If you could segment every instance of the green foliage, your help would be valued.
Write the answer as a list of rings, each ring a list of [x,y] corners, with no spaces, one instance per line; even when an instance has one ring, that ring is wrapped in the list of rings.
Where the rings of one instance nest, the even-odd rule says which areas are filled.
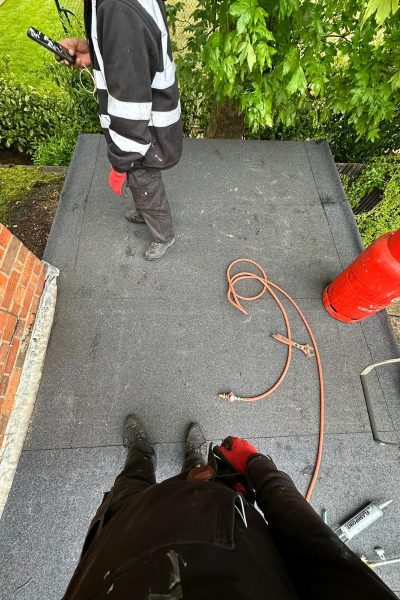
[[[100,131],[97,104],[92,95],[87,93],[80,84],[80,73],[57,64],[47,66],[47,78],[55,84],[58,93],[47,94],[34,90],[31,86],[18,82],[10,72],[9,64],[6,59],[0,65],[0,148],[10,148],[33,155],[35,164],[67,165],[70,159],[80,132],[95,133]],[[87,87],[92,84],[89,75],[84,83]]]
[[[8,60],[3,60],[0,64],[0,148],[9,148],[28,153],[33,154],[38,144],[47,138],[60,122],[64,111],[65,103],[61,98],[56,98],[52,95],[37,92],[30,86],[20,82],[10,72]]]
[[[321,120],[320,115],[324,113],[324,102],[320,100],[308,104],[299,112],[298,119],[292,127],[286,127],[281,124],[260,130],[254,134],[248,128],[245,134],[246,138],[286,140],[302,140],[306,139],[321,140],[328,140],[333,155],[336,162],[366,162],[377,156],[385,154],[400,148],[400,105],[396,108],[392,118],[384,121],[380,125],[380,137],[373,141],[368,140],[366,136],[360,136],[348,119],[346,115],[333,115],[327,120]]]
[[[344,119],[347,127],[352,129],[356,138],[363,138],[373,142],[379,138],[382,125],[391,121],[400,102],[400,22],[397,3],[392,0],[370,0],[366,7],[365,0],[327,0],[321,3],[310,0],[199,0],[197,10],[193,13],[194,24],[189,27],[188,52],[177,61],[190,66],[191,73],[186,80],[181,77],[181,89],[189,85],[194,96],[207,95],[210,89],[220,103],[227,99],[233,100],[244,115],[248,129],[256,135],[268,127],[273,138],[278,128],[296,128],[303,125],[301,121],[305,113],[314,124],[329,124],[333,118],[339,120]],[[195,71],[201,71],[202,76],[196,78]]]
[[[33,159],[34,165],[47,165],[68,166],[70,162],[72,155],[76,145],[79,133],[75,128],[69,129],[60,128],[53,132],[52,136],[40,143],[35,152]]]
[[[400,154],[392,154],[374,159],[354,183],[347,179],[344,184],[349,201],[353,209],[357,207],[365,195],[377,188],[383,191],[382,201],[370,211],[355,215],[358,226],[365,245],[369,244],[380,236],[390,230],[400,229]]]
[[[45,172],[43,170],[19,166],[6,169],[0,169],[0,221],[4,222],[7,212],[7,208],[14,203],[26,196],[33,188],[56,181],[61,181],[64,177],[59,175]]]
[[[101,131],[98,116],[98,105],[92,94],[87,91],[93,89],[93,82],[87,73],[67,68],[62,65],[54,64],[47,67],[48,77],[56,84],[60,91],[60,95],[64,98],[63,114],[60,114],[60,120],[49,136],[38,144],[34,154],[34,163],[38,165],[68,165],[75,147],[79,133],[97,133]],[[81,77],[83,85],[88,89],[86,91],[81,83]]]

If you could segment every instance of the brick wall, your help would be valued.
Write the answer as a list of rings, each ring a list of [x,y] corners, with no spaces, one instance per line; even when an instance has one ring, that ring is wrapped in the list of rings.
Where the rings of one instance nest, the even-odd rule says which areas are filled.
[[[30,335],[45,282],[46,268],[45,264],[31,253],[7,228],[0,224],[0,448],[3,441],[3,437],[12,408],[19,382]]]

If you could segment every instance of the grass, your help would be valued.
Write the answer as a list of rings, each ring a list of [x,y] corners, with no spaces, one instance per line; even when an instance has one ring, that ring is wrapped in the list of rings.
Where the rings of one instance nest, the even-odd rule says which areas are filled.
[[[24,82],[40,90],[52,89],[56,86],[51,82],[46,81],[44,74],[44,65],[54,60],[52,54],[28,38],[26,34],[27,29],[32,26],[57,39],[64,37],[63,31],[54,0],[7,0],[0,7],[0,56],[8,55],[10,59],[10,69],[20,81]]]
[[[0,222],[5,222],[7,214],[7,210],[9,206],[23,199],[35,188],[42,185],[62,180],[63,176],[57,174],[44,172],[41,168],[29,168],[22,166],[0,169]]]

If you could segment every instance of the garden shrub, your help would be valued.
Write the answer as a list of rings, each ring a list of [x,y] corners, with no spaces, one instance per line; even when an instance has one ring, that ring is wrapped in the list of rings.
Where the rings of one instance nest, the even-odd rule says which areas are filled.
[[[97,133],[101,131],[98,115],[98,106],[95,98],[82,87],[81,78],[86,88],[91,89],[93,84],[89,76],[85,73],[80,74],[77,70],[65,68],[62,64],[47,65],[47,76],[58,86],[60,93],[65,99],[65,112],[63,117],[47,138],[40,141],[34,154],[34,163],[38,165],[68,165],[75,147],[79,133]]]
[[[366,246],[388,231],[400,229],[400,154],[393,153],[376,158],[370,163],[355,182],[348,179],[343,180],[349,201],[353,209],[357,207],[364,196],[375,189],[380,189],[384,193],[381,200],[371,211],[360,213],[355,216],[363,241]]]
[[[40,142],[47,139],[52,132],[59,124],[65,111],[66,104],[63,98],[37,92],[30,86],[20,82],[10,72],[8,61],[4,59],[0,63],[0,148],[12,149],[32,155]]]
[[[0,64],[0,147],[23,152],[33,157],[34,163],[41,165],[68,165],[75,147],[79,133],[100,133],[97,104],[94,98],[83,89],[80,82],[80,73],[57,64],[46,66],[45,77],[57,85],[58,91],[48,94],[36,91],[30,86],[18,81],[10,71],[8,60],[4,59]],[[86,74],[85,85],[89,86],[92,82]]]

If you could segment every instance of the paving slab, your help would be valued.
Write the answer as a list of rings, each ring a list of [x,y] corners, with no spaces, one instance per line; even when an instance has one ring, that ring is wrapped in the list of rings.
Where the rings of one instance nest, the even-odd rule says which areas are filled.
[[[270,386],[282,370],[287,349],[271,338],[271,333],[285,333],[281,315],[269,296],[248,307],[248,317],[234,310],[226,300],[226,265],[236,257],[250,257],[265,266],[269,278],[287,290],[298,301],[315,332],[325,369],[327,438],[323,466],[312,504],[318,509],[328,508],[332,523],[337,523],[369,501],[399,497],[399,449],[378,447],[372,440],[359,374],[369,363],[399,355],[385,315],[376,316],[361,324],[345,325],[334,320],[324,311],[320,299],[325,285],[362,250],[361,242],[327,144],[310,142],[251,142],[220,140],[185,140],[184,157],[177,167],[163,175],[177,227],[177,243],[160,263],[148,264],[141,257],[149,241],[146,228],[127,223],[123,217],[130,200],[118,200],[107,188],[108,163],[102,136],[81,136],[68,174],[44,258],[61,269],[58,306],[39,393],[17,474],[0,526],[0,554],[10,558],[0,562],[1,598],[60,599],[75,565],[89,520],[124,462],[119,429],[126,413],[135,410],[145,421],[159,456],[159,479],[176,473],[180,468],[185,427],[190,420],[200,420],[209,440],[218,440],[230,433],[250,438],[261,450],[272,454],[281,468],[289,472],[302,491],[306,489],[314,459],[318,428],[318,385],[314,361],[294,350],[291,368],[283,385],[270,399],[254,404],[229,404],[217,399],[217,392],[232,390],[239,394],[256,394]],[[379,430],[388,440],[397,441],[400,428],[399,389],[400,369],[384,367],[372,374],[371,385]],[[380,543],[391,557],[399,552],[400,515],[394,503],[384,518],[362,537],[354,548],[373,559],[373,546]],[[381,574],[393,589],[400,590],[400,568],[389,567]],[[309,341],[303,327],[290,307],[294,339],[302,343]],[[241,290],[254,293],[254,286],[246,283]]]

